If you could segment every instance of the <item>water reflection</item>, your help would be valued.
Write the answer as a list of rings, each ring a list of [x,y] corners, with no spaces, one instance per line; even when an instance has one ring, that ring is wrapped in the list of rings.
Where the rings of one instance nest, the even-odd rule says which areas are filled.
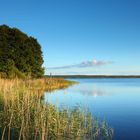
[[[80,82],[80,84],[61,91],[55,91],[53,94],[49,95],[47,94],[45,95],[48,101],[55,104],[70,106],[71,107],[77,104],[80,104],[84,106],[86,105],[94,115],[101,119],[105,119],[109,124],[111,126],[115,129],[115,140],[129,140],[136,139],[140,138],[140,132],[139,134],[140,126],[140,79],[75,79]]]
[[[92,91],[88,90],[82,90],[78,91],[80,92],[85,96],[92,96],[96,98],[97,96],[101,96],[108,95],[106,94],[100,90],[94,89]]]
[[[107,92],[102,90],[95,85],[93,86],[91,87],[93,88],[84,87],[86,88],[81,87],[80,89],[77,89],[77,92],[80,92],[82,95],[87,96],[93,96],[95,98],[99,96],[106,96],[110,94],[108,93]]]

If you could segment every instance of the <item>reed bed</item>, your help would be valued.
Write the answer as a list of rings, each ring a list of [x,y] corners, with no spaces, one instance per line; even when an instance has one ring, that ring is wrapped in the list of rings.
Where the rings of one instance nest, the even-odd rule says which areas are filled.
[[[105,122],[100,123],[92,116],[88,110],[83,111],[80,107],[76,107],[72,109],[62,108],[64,109],[59,109],[55,106],[51,104],[47,103],[42,99],[43,95],[42,93],[52,81],[46,86],[47,79],[29,80],[20,80],[16,79],[12,80],[0,79],[0,136],[1,140],[97,140],[112,139],[113,130],[107,126]],[[56,83],[53,85],[62,85],[64,81],[59,79],[53,79]],[[49,89],[54,89],[54,87]]]

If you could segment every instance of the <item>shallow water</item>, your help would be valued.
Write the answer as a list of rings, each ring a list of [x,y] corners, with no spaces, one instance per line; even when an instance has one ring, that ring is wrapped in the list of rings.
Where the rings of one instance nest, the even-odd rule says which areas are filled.
[[[79,105],[84,107],[88,107],[91,112],[95,116],[100,120],[105,120],[108,124],[110,126],[114,129],[115,133],[114,134],[114,140],[139,140],[140,138],[140,79],[131,79],[133,78],[127,79],[120,79],[122,78],[114,79],[80,79],[76,78],[78,79],[71,79],[69,80],[74,80],[80,82],[80,84],[67,88],[69,89],[54,91],[54,92],[50,94],[46,93],[45,95],[45,99],[49,102],[50,102],[58,106],[64,106],[71,107]]]

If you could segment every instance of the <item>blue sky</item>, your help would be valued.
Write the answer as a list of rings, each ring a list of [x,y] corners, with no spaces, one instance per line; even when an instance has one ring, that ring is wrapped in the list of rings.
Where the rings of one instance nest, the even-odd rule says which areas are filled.
[[[6,24],[12,27],[16,27],[20,29],[29,35],[33,36],[37,38],[42,47],[44,59],[44,65],[46,68],[46,74],[52,73],[53,74],[126,74],[140,74],[140,5],[140,0],[10,0],[2,0],[0,6],[0,24]]]

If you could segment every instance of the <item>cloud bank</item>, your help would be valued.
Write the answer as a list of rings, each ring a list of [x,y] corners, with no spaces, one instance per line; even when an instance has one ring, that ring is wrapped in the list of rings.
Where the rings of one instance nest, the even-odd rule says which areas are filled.
[[[50,67],[46,69],[63,69],[76,68],[80,68],[93,67],[101,66],[111,64],[114,62],[110,61],[99,61],[95,59],[96,60],[90,61],[85,61],[78,64],[70,65],[61,66],[55,67]]]

